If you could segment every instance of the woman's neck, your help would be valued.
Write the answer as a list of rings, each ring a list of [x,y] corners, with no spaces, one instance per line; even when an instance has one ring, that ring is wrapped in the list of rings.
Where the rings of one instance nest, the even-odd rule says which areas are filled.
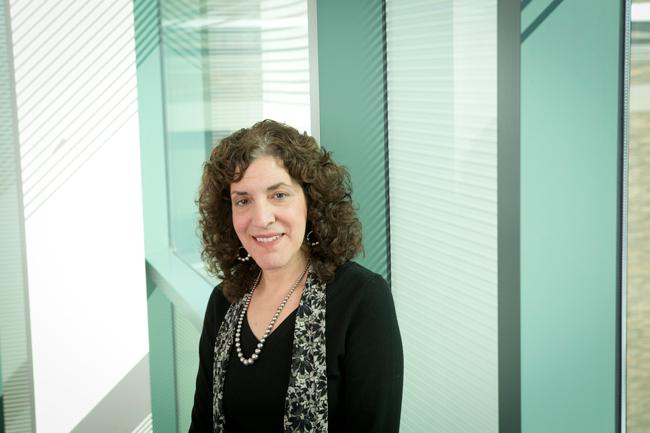
[[[290,289],[290,288],[303,273],[304,272],[308,262],[307,258],[302,256],[284,268],[268,270],[264,270],[262,273],[262,278],[256,290],[261,293],[270,294],[269,292],[278,292],[283,293]]]

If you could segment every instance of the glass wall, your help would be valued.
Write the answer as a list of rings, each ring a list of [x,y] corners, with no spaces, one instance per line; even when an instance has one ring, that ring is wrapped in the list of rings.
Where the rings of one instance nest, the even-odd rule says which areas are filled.
[[[192,266],[201,268],[199,256],[200,246],[196,232],[197,215],[194,200],[197,194],[203,163],[214,145],[222,138],[239,129],[266,118],[288,123],[301,131],[311,132],[309,49],[307,1],[288,2],[279,0],[248,0],[240,2],[225,0],[162,0],[160,4],[164,93],[166,152],[171,245],[179,256]]]
[[[191,281],[186,271],[202,275],[194,205],[203,161],[216,141],[233,131],[268,116],[308,131],[319,129],[322,143],[350,170],[366,238],[367,255],[358,260],[391,281],[406,353],[402,432],[507,432],[613,431],[616,408],[616,268],[618,105],[618,25],[615,6],[582,2],[542,2],[377,0],[320,2],[317,7],[318,45],[312,37],[315,2],[299,1],[160,0],[162,123],[164,134],[164,199],[156,210],[170,218],[162,257],[147,253],[153,290],[164,292],[163,327],[168,337],[162,345],[171,356],[160,372],[175,376],[172,424],[181,430],[187,425],[191,398],[195,342],[211,283]],[[516,10],[517,19],[504,23],[516,30],[502,46],[502,9]],[[510,65],[499,61],[506,46],[522,54],[521,95],[518,58]],[[511,149],[502,146],[504,125],[516,136]],[[511,244],[513,262],[503,266],[504,238]],[[571,37],[578,16],[588,37]],[[504,274],[513,282],[510,293],[503,290]],[[319,77],[310,56],[317,48]],[[512,418],[509,431],[501,428],[505,418]],[[504,362],[504,344],[509,355],[513,363]],[[320,93],[310,92],[317,77]],[[597,414],[586,414],[589,407],[599,407]],[[508,117],[500,109],[511,105]],[[517,391],[503,390],[506,382]]]
[[[402,432],[498,432],[497,310],[497,1],[391,1],[387,3],[388,131],[389,135],[391,251],[393,290],[403,338],[406,365],[402,422]]]

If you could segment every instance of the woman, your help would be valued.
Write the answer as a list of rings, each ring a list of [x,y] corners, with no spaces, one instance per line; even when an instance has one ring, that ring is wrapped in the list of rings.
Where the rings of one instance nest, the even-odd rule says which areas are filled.
[[[349,175],[311,137],[285,125],[267,119],[222,139],[205,164],[198,202],[203,245],[203,258],[209,270],[223,279],[209,298],[200,343],[200,360],[190,432],[398,432],[403,376],[402,346],[392,297],[384,279],[350,260],[361,251],[361,227],[351,201]]]

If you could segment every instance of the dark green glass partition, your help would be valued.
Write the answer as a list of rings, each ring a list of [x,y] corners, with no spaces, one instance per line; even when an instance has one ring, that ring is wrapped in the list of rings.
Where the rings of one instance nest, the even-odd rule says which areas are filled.
[[[388,182],[388,136],[386,115],[385,13],[383,0],[371,0],[355,1],[334,0],[318,2],[318,57],[319,67],[321,144],[333,153],[335,159],[347,167],[352,176],[353,194],[363,226],[365,256],[358,260],[365,265],[388,278],[390,274]]]

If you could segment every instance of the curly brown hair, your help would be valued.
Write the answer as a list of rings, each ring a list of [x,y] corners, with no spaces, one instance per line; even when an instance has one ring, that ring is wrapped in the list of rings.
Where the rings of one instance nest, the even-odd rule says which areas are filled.
[[[241,298],[260,270],[253,260],[242,262],[237,259],[241,244],[233,227],[230,188],[231,184],[240,180],[252,161],[262,156],[273,156],[282,162],[289,175],[301,185],[307,201],[307,232],[313,231],[312,240],[317,240],[318,244],[313,246],[303,243],[303,247],[310,258],[314,272],[324,282],[332,281],[337,268],[361,252],[361,225],[352,202],[350,176],[345,168],[336,164],[328,151],[319,146],[315,139],[306,133],[301,134],[290,126],[266,119],[248,128],[240,129],[219,142],[204,165],[198,200],[199,222],[203,247],[202,256],[208,271],[223,280],[222,287],[224,295],[232,301]]]

